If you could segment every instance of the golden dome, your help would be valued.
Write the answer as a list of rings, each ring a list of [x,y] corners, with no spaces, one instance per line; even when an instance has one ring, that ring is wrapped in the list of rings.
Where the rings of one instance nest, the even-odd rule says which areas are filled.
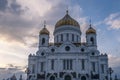
[[[90,26],[90,27],[86,32],[86,34],[88,34],[92,33],[96,34],[96,30]]]
[[[79,23],[75,20],[72,18],[71,17],[68,13],[68,10],[66,14],[61,20],[60,20],[56,23],[55,28],[57,28],[64,25],[72,25],[76,27],[80,27]]]
[[[45,34],[49,35],[49,32],[45,26],[40,32],[40,34]]]

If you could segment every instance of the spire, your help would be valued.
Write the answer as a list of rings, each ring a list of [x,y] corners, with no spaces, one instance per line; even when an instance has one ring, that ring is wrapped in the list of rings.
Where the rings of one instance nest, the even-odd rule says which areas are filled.
[[[90,17],[89,23],[90,29],[91,27],[91,19]]]
[[[67,4],[67,8],[66,13],[67,15],[69,11],[68,6]]]
[[[44,19],[44,28],[46,28],[46,21]]]
[[[66,14],[68,14],[68,10],[66,10]]]
[[[86,34],[93,33],[97,34],[96,33],[96,31],[92,26],[91,21],[91,17],[89,21],[89,27],[87,31],[86,30]]]
[[[49,32],[46,27],[46,21],[44,21],[44,27],[40,32],[40,34],[49,34]]]

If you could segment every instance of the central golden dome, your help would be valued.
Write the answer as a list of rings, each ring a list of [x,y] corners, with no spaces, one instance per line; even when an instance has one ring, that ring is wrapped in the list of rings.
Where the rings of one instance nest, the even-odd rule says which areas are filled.
[[[60,20],[56,23],[55,28],[55,29],[61,26],[66,25],[71,25],[76,27],[80,27],[79,23],[75,20],[72,18],[71,17],[68,13],[68,11],[67,11],[65,16]]]

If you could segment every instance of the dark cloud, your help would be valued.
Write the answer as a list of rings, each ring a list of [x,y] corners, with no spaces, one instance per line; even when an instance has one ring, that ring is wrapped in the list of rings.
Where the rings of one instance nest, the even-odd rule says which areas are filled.
[[[8,0],[0,0],[0,11],[5,11],[5,9],[6,9],[8,4]]]
[[[21,5],[19,5],[15,0],[11,3],[9,8],[12,13],[16,14],[20,14],[25,11],[21,9]]]
[[[25,10],[21,9],[21,5],[16,2],[16,0],[0,0],[0,12],[4,12],[5,13],[7,11],[11,12],[11,13],[19,15],[20,14],[24,12],[24,11]]]

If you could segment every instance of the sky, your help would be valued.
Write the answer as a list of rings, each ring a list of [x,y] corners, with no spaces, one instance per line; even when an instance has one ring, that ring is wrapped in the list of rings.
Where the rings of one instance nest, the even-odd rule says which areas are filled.
[[[92,26],[96,29],[97,33],[97,39],[98,49],[100,50],[101,54],[107,53],[109,58],[109,66],[113,68],[115,74],[119,73],[120,75],[120,69],[119,71],[120,65],[120,0],[114,0],[116,1],[110,0],[0,0],[0,73],[7,74],[5,71],[9,72],[9,68],[15,68],[14,72],[13,70],[12,72],[16,73],[24,70],[27,65],[27,61],[29,53],[35,54],[38,49],[38,39],[39,31],[43,28],[44,22],[45,19],[46,21],[47,27],[50,32],[50,42],[53,42],[53,35],[54,27],[57,21],[63,17],[66,13],[67,8],[68,9],[71,16],[79,22],[82,33],[82,42],[86,41],[85,40],[85,31],[86,31],[88,27],[89,21],[91,19]],[[0,76],[0,78],[4,78],[1,75]]]

